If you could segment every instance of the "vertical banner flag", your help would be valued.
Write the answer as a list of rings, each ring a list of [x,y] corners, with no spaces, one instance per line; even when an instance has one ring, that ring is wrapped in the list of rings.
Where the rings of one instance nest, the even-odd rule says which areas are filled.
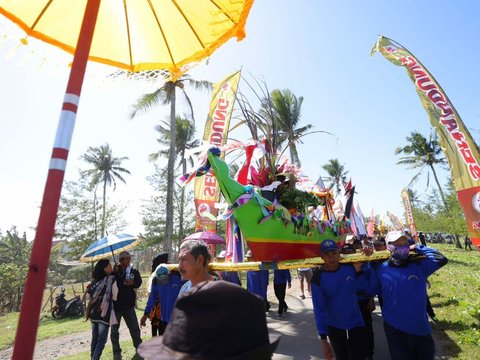
[[[210,143],[213,146],[221,146],[225,145],[227,138],[237,89],[240,78],[240,71],[238,71],[223,80],[215,84],[214,83],[208,117],[205,126],[203,140]],[[220,193],[216,178],[215,178],[211,169],[205,176],[195,178],[194,189],[194,193],[196,212],[197,217],[196,226],[197,231],[204,231],[216,232],[216,226],[215,221],[201,214],[206,212],[216,216],[219,210],[215,208],[215,203],[219,201]],[[224,159],[224,153],[220,156]]]
[[[408,192],[405,188],[401,193],[405,208],[406,216],[406,218],[410,233],[416,240],[417,238],[417,232],[414,221],[412,209],[410,200]]]
[[[423,106],[426,110],[432,125],[437,131],[440,143],[449,163],[457,196],[464,211],[470,237],[475,246],[480,250],[480,163],[479,150],[477,146],[451,102],[443,90],[433,77],[417,59],[407,50],[393,40],[380,36],[372,51],[372,55],[377,51],[381,52],[384,57],[395,65],[404,67],[414,84]]]
[[[387,211],[387,215],[391,222],[395,230],[403,230],[404,228],[403,224],[399,218],[391,212]]]

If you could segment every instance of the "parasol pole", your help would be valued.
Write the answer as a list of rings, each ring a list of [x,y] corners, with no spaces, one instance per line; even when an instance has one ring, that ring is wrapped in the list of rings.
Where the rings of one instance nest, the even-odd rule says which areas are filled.
[[[116,265],[116,261],[114,251],[111,245],[110,246],[110,247],[112,255],[113,260],[115,265]]]
[[[16,333],[15,344],[12,359],[17,360],[32,359],[34,351],[36,337],[44,289],[46,284],[46,278],[54,230],[69,150],[73,133],[77,110],[87,62],[101,0],[89,0],[87,3],[65,95],[58,125],[49,167],[35,238],[33,245],[21,307],[19,321]]]

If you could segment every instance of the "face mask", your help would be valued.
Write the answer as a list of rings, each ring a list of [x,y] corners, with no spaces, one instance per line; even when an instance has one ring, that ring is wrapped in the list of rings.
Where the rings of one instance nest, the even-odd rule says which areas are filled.
[[[391,264],[398,266],[406,265],[408,261],[409,247],[408,245],[397,246],[391,245],[387,245],[388,250],[392,253],[389,260]]]
[[[392,245],[388,245],[387,247],[390,252],[391,252],[391,256],[397,258],[401,259],[405,259],[408,258],[409,250],[409,246],[407,245],[396,246]]]

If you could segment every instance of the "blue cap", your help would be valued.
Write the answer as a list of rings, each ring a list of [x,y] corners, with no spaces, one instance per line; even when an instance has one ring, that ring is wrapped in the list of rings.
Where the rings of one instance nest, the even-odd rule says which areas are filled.
[[[161,264],[156,268],[155,273],[155,275],[158,280],[159,284],[164,285],[168,284],[169,280],[168,276],[169,272],[168,266],[167,268],[165,265],[166,264]]]
[[[325,240],[321,243],[320,250],[321,253],[325,253],[329,251],[339,251],[339,249],[335,241],[328,239],[326,240]]]

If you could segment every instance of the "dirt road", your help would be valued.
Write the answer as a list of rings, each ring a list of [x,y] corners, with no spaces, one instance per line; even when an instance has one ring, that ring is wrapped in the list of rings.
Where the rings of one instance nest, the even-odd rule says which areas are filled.
[[[290,308],[280,321],[277,315],[277,301],[274,295],[273,289],[273,285],[269,285],[268,296],[272,306],[267,317],[270,330],[281,334],[281,340],[273,358],[275,360],[318,360],[323,359],[320,342],[318,338],[314,320],[312,300],[308,297],[304,300],[300,299],[301,293],[298,280],[293,275],[292,288],[287,290],[286,302]],[[383,329],[382,321],[378,306],[373,315],[373,319],[375,339],[375,359],[390,359]]]

